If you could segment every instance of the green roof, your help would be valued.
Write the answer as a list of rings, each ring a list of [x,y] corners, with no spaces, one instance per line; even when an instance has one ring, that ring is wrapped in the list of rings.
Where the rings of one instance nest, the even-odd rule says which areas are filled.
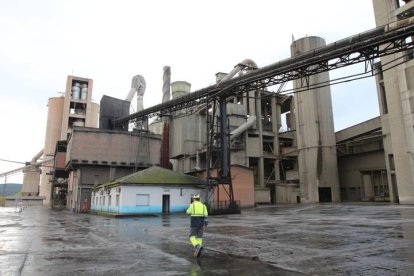
[[[110,186],[127,185],[191,185],[195,186],[204,185],[205,181],[199,178],[176,172],[156,166],[151,167],[117,179],[109,183],[102,185],[106,187]]]

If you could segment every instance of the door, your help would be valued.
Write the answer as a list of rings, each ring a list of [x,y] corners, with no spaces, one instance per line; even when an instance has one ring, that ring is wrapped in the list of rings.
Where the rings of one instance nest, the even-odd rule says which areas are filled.
[[[169,213],[170,211],[170,195],[168,194],[164,194],[162,200],[162,212],[165,213]]]
[[[364,196],[365,194],[364,199],[368,201],[374,201],[375,195],[374,189],[372,181],[372,175],[370,174],[363,174],[363,178]]]
[[[328,202],[332,202],[331,189],[330,187],[320,187],[318,188],[319,196],[319,202],[321,203]]]

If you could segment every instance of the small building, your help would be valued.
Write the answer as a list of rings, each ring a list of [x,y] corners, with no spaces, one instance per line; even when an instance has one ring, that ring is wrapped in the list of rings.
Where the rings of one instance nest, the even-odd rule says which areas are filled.
[[[121,214],[155,214],[185,212],[188,206],[191,202],[191,195],[198,193],[204,198],[206,194],[205,181],[196,177],[186,175],[169,170],[157,166],[153,166],[149,168],[117,179],[109,183],[95,186],[92,193],[91,203],[91,210],[97,212],[105,212]]]

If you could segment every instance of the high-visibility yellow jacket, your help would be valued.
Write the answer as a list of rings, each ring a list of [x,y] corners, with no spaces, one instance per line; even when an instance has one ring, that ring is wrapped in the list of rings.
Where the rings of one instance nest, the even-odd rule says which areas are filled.
[[[198,227],[207,226],[208,222],[207,220],[208,214],[207,207],[202,203],[200,201],[194,200],[190,205],[187,210],[186,213],[191,216],[191,227]]]

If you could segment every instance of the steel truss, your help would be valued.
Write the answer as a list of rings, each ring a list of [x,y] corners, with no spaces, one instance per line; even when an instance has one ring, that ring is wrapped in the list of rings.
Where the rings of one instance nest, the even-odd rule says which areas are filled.
[[[411,49],[413,49],[413,42],[406,42],[406,39],[414,35],[414,23],[391,31],[387,25],[383,26],[364,33],[361,33],[314,50],[295,57],[289,58],[262,68],[252,71],[246,74],[223,82],[217,85],[213,85],[196,91],[185,96],[154,106],[133,114],[114,120],[114,126],[124,125],[131,121],[140,120],[156,116],[163,116],[175,111],[190,108],[207,102],[209,100],[239,95],[246,91],[261,89],[278,84],[297,79],[301,79],[305,88],[309,83],[309,77],[319,73],[352,65],[361,62],[365,62],[365,67],[367,71],[372,70],[373,63],[374,59]]]

